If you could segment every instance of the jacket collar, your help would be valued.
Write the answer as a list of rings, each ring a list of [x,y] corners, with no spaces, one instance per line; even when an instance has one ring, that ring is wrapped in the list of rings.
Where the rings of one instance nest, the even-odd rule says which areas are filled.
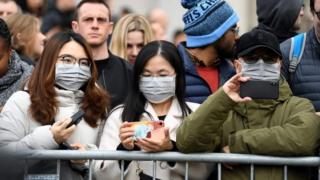
[[[221,59],[221,61],[218,67],[219,73],[219,77],[220,81],[219,82],[219,86],[221,86],[225,82],[231,77],[235,74],[235,70],[233,66],[230,61],[225,59]],[[185,70],[190,73],[196,76],[199,76],[196,70],[195,66],[192,61],[189,54],[186,49],[185,44],[185,42],[183,42],[178,45],[178,50],[181,57],[184,63]]]
[[[192,61],[189,54],[186,49],[185,44],[185,42],[183,42],[178,45],[178,50],[181,57],[184,63],[185,71],[186,69],[189,73],[190,72],[195,75],[199,75],[198,74],[196,70],[195,66]]]
[[[61,89],[55,88],[57,95],[57,97],[56,97],[59,103],[59,106],[62,107],[66,107],[74,105],[78,105],[77,106],[81,103],[84,96],[84,92],[80,90],[74,91],[65,90]]]
[[[167,115],[166,116],[165,121],[166,121],[168,117],[172,117],[181,118],[182,116],[182,112],[180,106],[176,97],[174,97],[172,101],[172,103],[170,107]],[[151,115],[153,119],[150,120],[159,120],[157,115],[154,109],[153,108],[151,103],[147,102],[145,106],[146,111]],[[144,118],[150,119],[150,118],[145,112],[143,115],[143,119]]]

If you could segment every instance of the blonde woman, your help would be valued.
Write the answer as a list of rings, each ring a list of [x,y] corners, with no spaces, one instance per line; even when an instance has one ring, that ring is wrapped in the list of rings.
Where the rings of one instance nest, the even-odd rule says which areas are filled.
[[[141,15],[130,14],[121,18],[117,23],[113,32],[110,47],[111,52],[122,58],[127,60],[133,64],[135,61],[138,54],[143,46],[150,42],[154,40],[153,32],[149,23],[146,18]]]
[[[12,14],[4,18],[9,28],[12,36],[12,46],[18,53],[22,60],[30,64],[34,65],[37,60],[41,55],[44,48],[44,42],[46,37],[40,32],[40,22],[37,17],[30,14],[15,13],[17,14]]]

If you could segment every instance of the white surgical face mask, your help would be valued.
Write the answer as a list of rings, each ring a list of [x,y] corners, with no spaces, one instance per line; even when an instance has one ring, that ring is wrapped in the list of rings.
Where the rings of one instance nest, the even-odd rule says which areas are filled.
[[[156,104],[164,102],[175,95],[176,83],[176,76],[174,75],[175,76],[157,77],[141,77],[139,85],[140,89],[140,90],[148,101]]]
[[[55,83],[65,89],[73,91],[78,90],[91,78],[91,72],[90,67],[81,67],[81,69],[77,63],[76,65],[70,64],[58,64],[60,63],[56,64]]]
[[[256,62],[251,64],[249,64],[242,60],[240,61],[242,66],[242,71],[241,69],[242,76],[246,76],[251,78],[253,80],[275,81],[279,80],[280,76],[280,64],[278,63],[269,64],[265,63],[262,59],[260,59]]]

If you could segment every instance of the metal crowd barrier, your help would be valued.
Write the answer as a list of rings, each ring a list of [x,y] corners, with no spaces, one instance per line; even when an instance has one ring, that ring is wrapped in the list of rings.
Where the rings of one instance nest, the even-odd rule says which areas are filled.
[[[83,151],[61,150],[34,150],[21,154],[21,158],[25,159],[26,161],[31,160],[57,160],[57,174],[46,178],[39,176],[36,178],[24,178],[27,179],[59,179],[60,167],[60,160],[71,160],[88,159],[91,166],[92,160],[121,160],[121,180],[124,180],[124,160],[128,160],[153,161],[153,179],[155,180],[156,174],[156,161],[167,161],[184,162],[186,167],[185,176],[185,180],[188,180],[188,162],[196,162],[217,163],[218,171],[218,180],[221,180],[222,174],[222,163],[233,163],[250,165],[250,180],[254,180],[255,169],[254,165],[272,165],[283,166],[284,176],[284,180],[288,180],[287,174],[288,166],[314,166],[319,168],[320,164],[320,157],[280,157],[268,156],[252,155],[236,154],[214,153],[201,153],[185,154],[177,152],[146,153],[139,151]],[[92,180],[92,171],[90,168],[89,173],[89,179]],[[318,178],[320,180],[320,174]]]

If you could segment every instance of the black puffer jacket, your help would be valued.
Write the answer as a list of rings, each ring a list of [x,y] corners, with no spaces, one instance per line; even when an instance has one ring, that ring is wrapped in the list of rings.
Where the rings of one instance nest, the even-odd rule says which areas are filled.
[[[291,43],[291,38],[281,44],[281,49],[283,56],[283,60],[282,73],[286,78],[295,96],[300,96],[311,100],[317,112],[320,112],[320,70],[319,72],[320,66],[320,44],[317,39],[314,28],[313,28],[307,32],[305,47],[301,60],[297,67],[295,72],[291,74],[288,70],[289,68],[289,58]]]

